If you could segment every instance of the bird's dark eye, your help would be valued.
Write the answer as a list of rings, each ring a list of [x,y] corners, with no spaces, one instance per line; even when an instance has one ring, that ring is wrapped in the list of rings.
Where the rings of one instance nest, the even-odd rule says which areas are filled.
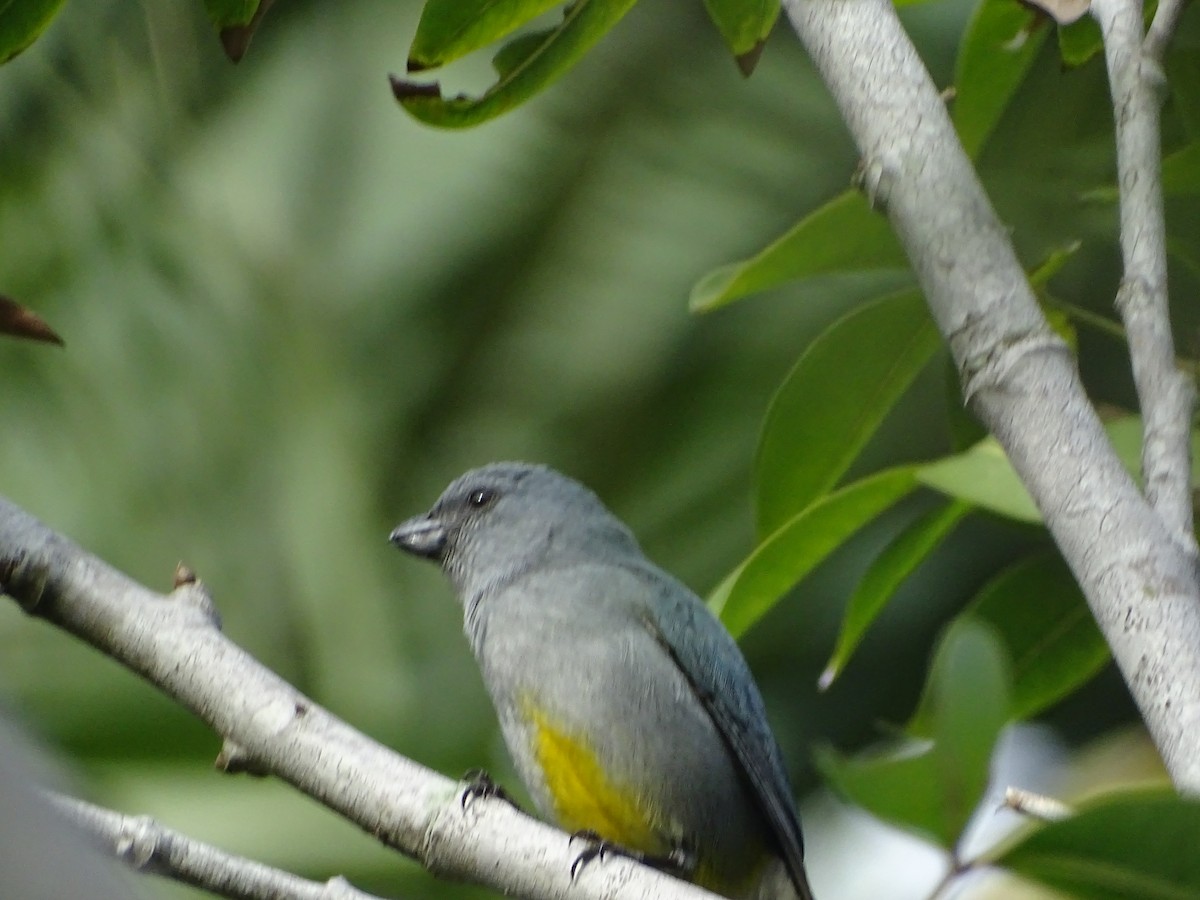
[[[469,494],[467,499],[470,506],[476,508],[481,508],[489,504],[495,497],[495,492],[488,488],[481,488],[473,491]]]

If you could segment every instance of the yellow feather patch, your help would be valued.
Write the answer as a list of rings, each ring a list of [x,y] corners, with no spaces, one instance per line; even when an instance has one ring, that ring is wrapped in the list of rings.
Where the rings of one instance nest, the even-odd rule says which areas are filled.
[[[533,751],[541,768],[559,826],[569,832],[590,831],[621,847],[664,859],[672,849],[663,834],[652,825],[653,817],[640,801],[634,787],[614,783],[605,772],[585,740],[564,730],[526,698],[522,705],[533,731]],[[756,846],[750,859],[724,860],[725,865],[714,865],[714,860],[701,858],[690,878],[694,883],[727,897],[747,897],[753,893],[771,857],[765,846]]]
[[[554,806],[555,816],[565,831],[588,830],[615,844],[653,856],[666,854],[670,849],[655,830],[632,788],[615,784],[602,769],[594,754],[583,739],[573,736],[557,726],[531,703],[526,702],[525,709],[533,726],[534,750]]]

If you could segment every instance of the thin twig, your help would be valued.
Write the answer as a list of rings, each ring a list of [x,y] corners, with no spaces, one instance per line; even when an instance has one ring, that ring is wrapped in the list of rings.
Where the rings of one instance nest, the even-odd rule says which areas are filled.
[[[1164,76],[1157,59],[1143,53],[1142,6],[1137,0],[1094,0],[1090,10],[1101,28],[1114,107],[1120,214],[1120,238],[1124,272],[1116,303],[1126,327],[1133,373],[1143,420],[1142,465],[1147,499],[1183,549],[1197,557],[1190,485],[1190,422],[1195,399],[1193,382],[1176,364],[1168,301],[1166,231],[1161,180],[1160,109]]]
[[[1143,45],[1144,53],[1148,58],[1161,65],[1167,48],[1174,36],[1179,20],[1186,5],[1186,0],[1160,0]]]
[[[159,875],[235,900],[276,900],[282,896],[298,900],[380,900],[377,896],[360,891],[339,877],[320,883],[234,855],[165,827],[147,816],[129,816],[64,795],[46,792],[47,799],[55,809],[89,835],[100,849],[137,871]]]
[[[1062,821],[1073,816],[1075,812],[1071,806],[1057,799],[1020,788],[1011,786],[1006,788],[1002,805],[1029,818],[1044,822],[1053,822]]]

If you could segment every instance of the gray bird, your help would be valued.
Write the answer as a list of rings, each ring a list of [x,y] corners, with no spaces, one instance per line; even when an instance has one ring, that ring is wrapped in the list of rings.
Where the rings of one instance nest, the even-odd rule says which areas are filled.
[[[515,765],[540,811],[569,832],[584,832],[729,898],[810,898],[798,817],[778,746],[767,723],[763,701],[736,643],[696,595],[645,557],[631,532],[584,486],[544,466],[497,462],[466,473],[449,485],[428,513],[405,521],[392,532],[389,540],[404,551],[440,562],[464,606],[465,628]]]

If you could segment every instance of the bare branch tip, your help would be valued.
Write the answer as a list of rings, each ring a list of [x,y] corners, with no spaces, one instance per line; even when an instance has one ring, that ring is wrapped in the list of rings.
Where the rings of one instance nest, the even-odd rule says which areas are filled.
[[[197,582],[198,577],[195,571],[183,562],[179,561],[176,566],[173,578],[173,589],[177,589],[185,585]]]
[[[1020,788],[1011,786],[1005,789],[1002,806],[1032,819],[1045,822],[1061,821],[1072,817],[1076,813],[1071,806],[1057,799]]]

